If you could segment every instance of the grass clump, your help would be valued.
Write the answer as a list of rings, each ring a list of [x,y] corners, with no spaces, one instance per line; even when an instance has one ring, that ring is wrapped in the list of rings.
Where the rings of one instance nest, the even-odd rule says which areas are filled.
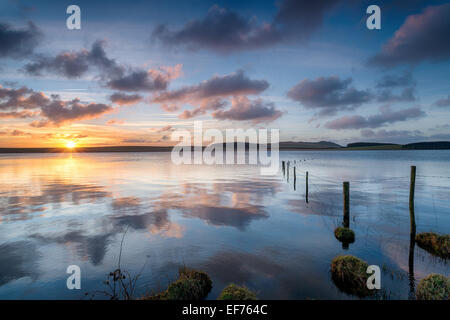
[[[419,247],[420,247],[432,254],[446,259],[450,259],[450,235],[439,235],[435,233],[431,232],[426,232],[424,233],[420,233],[416,235],[415,239]]]
[[[417,299],[422,300],[450,300],[450,278],[444,276],[439,274],[430,274],[419,282],[416,292]]]
[[[244,286],[240,286],[233,284],[229,285],[223,289],[218,298],[218,300],[257,300],[256,294]]]
[[[355,240],[355,235],[354,231],[348,228],[344,227],[339,227],[335,229],[334,233],[336,238],[340,241],[346,243],[353,243]]]
[[[151,296],[146,297],[143,299],[152,300],[200,300],[205,298],[212,289],[212,282],[209,276],[205,272],[192,269],[185,267],[179,268],[179,276],[177,280],[169,284],[168,288],[164,291]]]
[[[331,268],[332,278],[337,287],[343,292],[361,297],[367,296],[372,294],[372,291],[368,289],[366,284],[368,277],[367,271],[368,265],[366,262],[356,257],[349,255],[342,255],[334,258],[331,264]]]

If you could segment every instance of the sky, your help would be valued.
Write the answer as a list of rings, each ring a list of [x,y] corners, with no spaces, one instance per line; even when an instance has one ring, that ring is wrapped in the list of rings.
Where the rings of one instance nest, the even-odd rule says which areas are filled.
[[[204,128],[257,128],[280,129],[280,141],[330,141],[343,145],[356,141],[403,143],[450,140],[450,3],[445,1],[398,0],[385,1],[330,0],[314,1],[300,0],[196,1],[44,1],[0,0],[0,147],[60,147],[72,142],[79,146],[152,145],[174,145],[170,134],[177,129],[192,130],[194,121],[201,120]],[[74,4],[81,8],[81,29],[67,29],[67,7]],[[381,29],[367,29],[368,5],[379,5],[381,12]]]

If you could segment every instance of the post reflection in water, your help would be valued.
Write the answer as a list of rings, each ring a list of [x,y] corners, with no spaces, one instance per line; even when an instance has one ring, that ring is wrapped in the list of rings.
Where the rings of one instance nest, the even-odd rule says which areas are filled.
[[[0,156],[0,283],[0,298],[12,299],[43,298],[79,299],[83,293],[65,289],[66,267],[72,264],[79,265],[82,271],[82,292],[101,290],[107,274],[116,266],[122,236],[127,229],[122,258],[123,268],[136,273],[147,261],[138,288],[138,294],[143,294],[173,279],[181,263],[204,270],[211,275],[215,287],[207,298],[215,299],[223,287],[232,282],[245,285],[258,292],[259,298],[284,299],[351,299],[356,298],[339,291],[330,279],[329,264],[337,254],[353,254],[373,264],[384,266],[383,285],[388,298],[406,299],[414,296],[415,282],[432,272],[448,274],[448,263],[430,257],[426,252],[415,250],[414,235],[409,232],[408,191],[403,186],[408,180],[407,165],[401,154],[389,153],[374,157],[361,152],[342,152],[298,151],[281,153],[280,159],[286,162],[277,176],[260,176],[258,166],[194,165],[171,165],[169,153],[40,154],[6,155]],[[444,232],[450,226],[447,196],[450,187],[440,178],[418,177],[416,198],[417,228]],[[352,182],[351,198],[352,228],[356,234],[356,242],[344,251],[332,232],[342,222],[342,183],[345,179]],[[408,159],[421,166],[421,172],[434,177],[434,169],[450,161],[450,154],[444,151],[437,157],[419,152],[409,154]],[[309,185],[296,184],[296,178],[306,178],[306,170],[309,174]],[[290,170],[293,175],[293,183],[287,183]],[[421,258],[414,261],[414,253]]]

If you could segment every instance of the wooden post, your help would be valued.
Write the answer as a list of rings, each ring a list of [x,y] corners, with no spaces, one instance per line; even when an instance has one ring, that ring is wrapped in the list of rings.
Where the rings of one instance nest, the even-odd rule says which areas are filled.
[[[289,169],[290,163],[291,162],[287,161],[287,180],[289,183]]]
[[[296,189],[296,167],[295,166],[293,167],[294,171],[294,192]]]
[[[349,204],[350,200],[349,189],[349,182],[343,182],[343,225],[345,228],[349,228],[350,224],[350,208]]]
[[[411,234],[415,234],[416,228],[415,220],[414,203],[415,186],[416,170],[416,166],[411,166],[410,188],[409,202],[410,216],[410,232]]]
[[[306,173],[306,203],[308,203],[308,170]]]

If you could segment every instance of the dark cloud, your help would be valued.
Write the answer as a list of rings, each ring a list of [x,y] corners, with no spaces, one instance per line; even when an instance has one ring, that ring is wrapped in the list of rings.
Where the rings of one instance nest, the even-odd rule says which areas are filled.
[[[341,80],[338,76],[332,76],[330,77],[321,77],[314,80],[305,79],[290,89],[286,95],[293,100],[302,103],[305,108],[318,110],[318,115],[332,115],[341,110],[351,110],[358,106],[371,100],[373,95],[367,90],[358,90],[350,86],[352,81],[350,78]]]
[[[30,124],[34,127],[42,127],[52,125],[60,125],[76,121],[98,118],[102,115],[110,112],[114,110],[112,106],[100,103],[94,103],[82,102],[77,98],[67,101],[61,100],[59,96],[55,95],[48,97],[41,92],[36,92],[26,87],[22,87],[18,89],[0,87],[0,110],[5,111],[0,113],[0,118],[26,118],[30,117],[41,116],[43,119],[35,121]]]
[[[433,105],[440,107],[449,107],[450,105],[450,95],[448,95],[447,98],[440,99],[433,103]]]
[[[269,87],[269,83],[265,80],[253,80],[247,77],[243,71],[239,69],[239,71],[229,74],[221,76],[217,75],[197,85],[185,87],[177,90],[163,92],[157,95],[153,98],[153,102],[161,103],[183,101],[192,102],[215,97],[225,97],[249,94],[258,94],[265,90]]]
[[[204,48],[219,52],[226,53],[234,51],[266,47],[287,40],[294,39],[298,41],[306,40],[321,26],[325,12],[333,7],[340,0],[309,1],[305,0],[282,0],[272,22],[258,22],[253,16],[245,16],[233,11],[222,8],[216,5],[210,8],[205,17],[189,21],[179,30],[171,30],[165,25],[160,25],[154,29],[152,36],[166,45],[173,46],[183,45],[193,49]]]
[[[26,28],[22,29],[14,29],[8,24],[4,23],[0,23],[0,57],[19,58],[30,55],[38,44],[42,36],[40,31],[38,29],[33,23],[29,22]]]
[[[55,125],[59,125],[76,121],[92,119],[97,118],[104,114],[112,111],[114,109],[110,106],[105,104],[97,103],[83,103],[78,99],[74,99],[70,101],[53,100],[50,104],[46,105],[41,108],[42,112],[41,115],[46,117],[46,121],[50,122]]]
[[[266,46],[280,41],[280,35],[270,24],[258,25],[249,17],[245,17],[235,12],[224,9],[216,5],[211,7],[204,18],[193,20],[187,23],[182,29],[175,31],[170,30],[166,25],[159,25],[153,32],[152,37],[159,40],[164,44],[169,46],[186,45],[191,49],[205,48],[221,52],[229,52],[237,50],[257,48]]]
[[[424,112],[418,107],[409,108],[398,111],[393,111],[389,106],[385,106],[381,108],[378,114],[365,117],[359,115],[349,116],[345,116],[326,123],[324,127],[337,130],[346,129],[377,128],[381,127],[387,124],[390,124],[395,122],[404,121],[411,119],[417,119],[425,116],[425,112]]]
[[[55,73],[70,78],[78,78],[87,72],[90,67],[95,67],[108,74],[122,72],[121,67],[116,64],[115,60],[109,59],[106,55],[104,48],[105,42],[98,39],[92,46],[90,50],[83,49],[83,50],[71,52],[62,52],[54,57],[42,56],[35,57],[34,62],[25,65],[24,68],[26,72],[32,75],[41,75],[43,71],[50,73]]]
[[[50,100],[44,94],[40,92],[36,92],[26,87],[22,87],[17,89],[11,88],[4,88],[0,86],[0,110],[11,110],[15,111],[20,108],[25,109],[32,109],[40,107],[46,105]]]
[[[187,86],[177,90],[163,92],[156,95],[151,99],[152,102],[159,103],[164,110],[169,111],[176,111],[180,109],[180,104],[189,104],[197,107],[192,110],[186,110],[178,116],[181,118],[188,119],[197,116],[206,114],[210,111],[219,111],[227,106],[229,97],[236,97],[246,95],[255,95],[261,93],[269,87],[269,83],[265,80],[255,80],[248,78],[242,70],[233,73],[221,76],[217,75],[196,85],[191,86]],[[218,113],[218,118],[225,115]],[[259,106],[260,111],[263,111],[263,107]],[[266,111],[271,111],[271,108],[266,108]]]
[[[142,96],[136,94],[130,95],[129,95],[122,93],[115,93],[110,96],[110,101],[117,104],[122,106],[125,105],[130,105],[135,104],[141,101],[142,100]]]
[[[435,62],[448,60],[450,57],[450,42],[448,38],[450,34],[450,4],[444,4],[444,5],[429,7],[419,14],[409,16],[401,27],[396,31],[394,35],[383,47],[380,53],[369,59],[369,62],[379,66],[389,67],[401,64],[414,64],[426,61],[431,61]]]
[[[227,110],[219,110],[212,113],[213,118],[223,120],[250,121],[257,123],[262,122],[270,122],[275,120],[279,118],[282,114],[282,112],[276,109],[274,104],[269,102],[265,102],[261,99],[257,99],[254,101],[249,100],[246,96],[232,98],[231,108]]]
[[[164,90],[167,88],[170,79],[162,74],[153,73],[143,70],[136,70],[138,71],[133,71],[125,75],[119,76],[107,81],[106,86],[110,88],[115,90],[128,91],[151,91]]]

